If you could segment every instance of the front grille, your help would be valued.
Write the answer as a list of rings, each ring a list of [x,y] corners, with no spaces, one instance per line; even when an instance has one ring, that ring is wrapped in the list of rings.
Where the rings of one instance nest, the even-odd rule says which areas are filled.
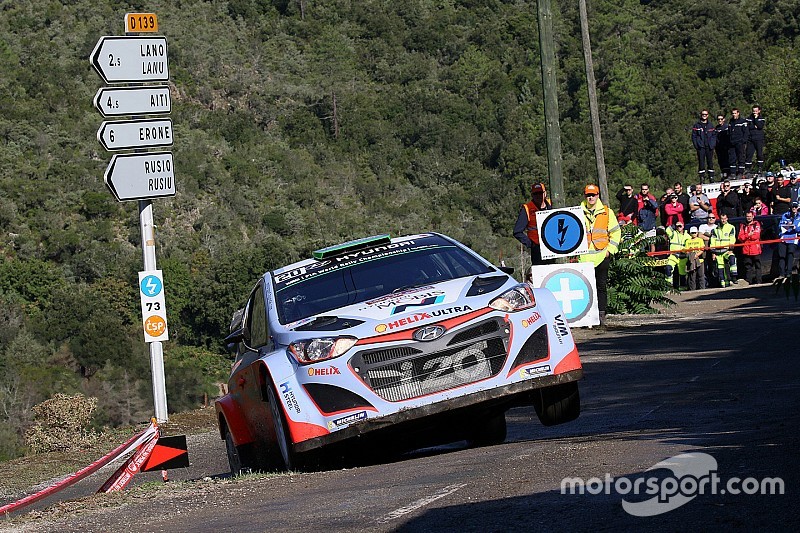
[[[388,401],[400,401],[442,391],[488,378],[498,374],[506,362],[509,332],[501,318],[492,318],[453,333],[447,332],[440,338],[427,342],[420,341],[398,346],[367,350],[356,353],[349,361],[350,366],[376,394]]]

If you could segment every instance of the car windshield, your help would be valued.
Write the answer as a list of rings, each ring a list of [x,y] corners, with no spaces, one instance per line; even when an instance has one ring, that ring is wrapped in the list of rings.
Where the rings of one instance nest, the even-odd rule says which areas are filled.
[[[437,236],[427,236],[401,245],[395,244],[326,261],[280,275],[275,277],[275,291],[280,323],[287,324],[352,304],[359,303],[389,294],[448,280],[487,273],[493,270],[486,264],[459,247]]]

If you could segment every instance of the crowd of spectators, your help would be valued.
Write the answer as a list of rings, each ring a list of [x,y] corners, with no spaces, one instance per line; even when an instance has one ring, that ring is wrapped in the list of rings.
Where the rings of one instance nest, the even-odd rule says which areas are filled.
[[[797,210],[800,199],[800,172],[790,170],[786,181],[781,173],[779,179],[770,171],[763,178],[757,174],[740,186],[732,187],[729,178],[720,183],[720,192],[713,203],[704,192],[704,185],[700,183],[694,185],[685,193],[681,182],[676,182],[657,199],[647,183],[642,183],[637,194],[631,185],[625,185],[616,195],[619,205],[618,218],[620,225],[635,224],[647,235],[660,237],[651,251],[663,251],[657,257],[666,258],[659,267],[676,288],[700,289],[714,286],[725,287],[736,283],[738,278],[753,284],[763,283],[761,260],[762,252],[774,249],[777,263],[777,280],[783,280],[789,277],[795,269],[795,257],[799,255],[800,215]],[[777,245],[766,248],[762,246],[763,241],[778,241]],[[740,276],[737,267],[737,257],[743,268]]]

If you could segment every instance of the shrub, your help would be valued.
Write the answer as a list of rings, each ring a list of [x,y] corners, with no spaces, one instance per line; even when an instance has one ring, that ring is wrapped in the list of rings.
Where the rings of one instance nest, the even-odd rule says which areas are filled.
[[[97,398],[88,398],[79,393],[73,396],[60,393],[53,397],[33,407],[34,423],[25,433],[25,440],[30,450],[36,453],[55,451],[76,451],[91,444],[96,440],[97,436],[93,431],[86,430],[97,405]]]

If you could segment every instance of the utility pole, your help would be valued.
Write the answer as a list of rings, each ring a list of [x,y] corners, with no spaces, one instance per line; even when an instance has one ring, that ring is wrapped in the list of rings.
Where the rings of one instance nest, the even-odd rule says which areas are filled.
[[[538,8],[538,21],[544,101],[545,126],[547,146],[548,168],[550,184],[550,196],[554,207],[565,207],[564,187],[562,172],[562,158],[557,90],[557,82],[553,30],[553,18],[551,6],[551,0],[537,0]]]
[[[580,23],[587,81],[589,105],[593,136],[596,165],[601,196],[606,203],[610,202],[607,178],[604,160],[603,147],[600,126],[596,90],[596,84],[593,69],[593,63],[588,24],[588,17],[587,13],[586,0],[579,0]]]

